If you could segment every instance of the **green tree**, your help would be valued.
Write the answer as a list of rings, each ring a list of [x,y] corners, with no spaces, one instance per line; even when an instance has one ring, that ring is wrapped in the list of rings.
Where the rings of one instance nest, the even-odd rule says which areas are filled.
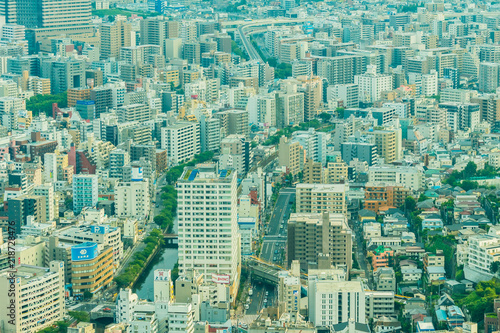
[[[469,179],[474,176],[475,176],[477,170],[477,166],[474,162],[470,161],[464,169],[463,171],[463,175],[465,179]]]
[[[422,193],[419,197],[418,202],[422,202],[426,200],[430,199],[430,198],[423,194]]]
[[[323,123],[328,123],[331,118],[331,115],[325,112],[321,113],[317,116],[322,120]]]
[[[495,261],[491,263],[490,268],[490,272],[494,274],[495,274],[499,271],[500,267],[500,263],[499,261]]]
[[[88,300],[92,299],[93,295],[90,291],[86,290],[86,292],[85,290],[83,294],[83,298],[84,300]]]
[[[416,206],[416,204],[415,199],[411,196],[407,196],[405,200],[405,209],[407,212],[411,212],[415,210]]]

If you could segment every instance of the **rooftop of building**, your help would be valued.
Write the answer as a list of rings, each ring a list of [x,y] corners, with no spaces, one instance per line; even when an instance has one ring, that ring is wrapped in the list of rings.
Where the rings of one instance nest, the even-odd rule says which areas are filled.
[[[15,278],[20,279],[21,285],[24,285],[32,282],[42,277],[50,272],[49,268],[35,266],[27,265],[23,265],[16,266]],[[11,271],[10,269],[6,269],[0,272],[0,277],[9,277]]]
[[[230,169],[223,169],[219,170],[217,165],[214,163],[202,163],[192,167],[186,167],[178,181],[181,182],[197,182],[201,183],[206,182],[231,182],[235,171]]]

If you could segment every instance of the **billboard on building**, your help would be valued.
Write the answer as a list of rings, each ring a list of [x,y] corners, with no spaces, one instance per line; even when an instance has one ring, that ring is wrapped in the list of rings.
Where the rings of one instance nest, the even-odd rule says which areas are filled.
[[[131,180],[134,181],[142,181],[143,179],[143,168],[141,167],[133,167],[132,170]]]
[[[170,281],[171,279],[171,271],[166,269],[158,269],[154,271],[154,281]]]
[[[90,260],[94,259],[98,256],[98,252],[97,243],[93,243],[89,242],[88,243],[84,243],[71,247],[71,260],[74,261],[79,261]]]
[[[212,275],[212,282],[220,284],[230,284],[230,277],[229,275],[213,274]]]

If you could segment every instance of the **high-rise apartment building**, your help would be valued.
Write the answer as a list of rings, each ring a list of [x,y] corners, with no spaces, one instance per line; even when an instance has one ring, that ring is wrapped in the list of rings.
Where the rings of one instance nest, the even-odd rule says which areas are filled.
[[[482,62],[479,66],[479,91],[486,92],[494,92],[499,86],[499,76],[500,78],[499,69],[500,67],[498,63]]]
[[[126,47],[131,46],[131,24],[127,22],[120,20],[114,21],[116,22],[102,24],[100,28],[101,45],[100,50],[100,59],[107,59],[111,57],[118,58],[120,55],[120,47]]]
[[[345,266],[350,269],[352,265],[352,233],[347,224],[347,220],[345,214],[330,214],[326,211],[322,213],[292,213],[288,222],[288,241],[287,252],[288,267],[290,267],[293,260],[299,260],[302,268],[307,269],[309,263],[318,262],[319,254],[328,255],[332,265]]]
[[[115,192],[115,203],[116,215],[122,217],[141,217],[146,218],[149,214],[151,208],[150,205],[149,184],[147,179],[142,181],[120,182],[116,185]]]
[[[326,212],[342,214],[347,214],[346,201],[345,197],[346,189],[344,184],[297,184],[296,189],[296,213],[319,213]]]
[[[2,331],[7,332],[21,332],[34,333],[52,325],[57,322],[63,320],[65,311],[64,284],[64,263],[59,261],[51,261],[48,268],[26,265],[22,265],[16,266],[16,278],[11,278],[12,272],[9,268],[0,272],[0,296],[5,302],[5,308],[0,313],[0,321],[2,324]],[[8,309],[9,304],[13,305],[13,312]],[[11,290],[15,287],[15,291]],[[10,315],[14,312],[14,316]]]
[[[341,148],[342,160],[349,164],[352,160],[357,159],[360,161],[366,161],[369,167],[378,163],[377,147],[374,143],[362,142],[345,142],[341,144]]]
[[[16,233],[17,234],[21,233],[22,227],[26,225],[28,220],[29,216],[33,217],[33,221],[39,223],[46,223],[45,197],[40,196],[36,195],[21,195],[16,197],[15,197],[8,200],[8,215],[9,221],[14,222]]]
[[[369,65],[367,68],[367,72],[363,74],[354,76],[354,84],[358,85],[359,92],[358,96],[360,101],[368,103],[372,103],[377,101],[381,99],[382,92],[387,92],[392,90],[392,75],[377,74],[376,70],[376,66]]]
[[[338,85],[328,86],[327,91],[327,101],[334,101],[339,103],[339,106],[346,108],[359,108],[359,88],[357,84],[340,84]]]
[[[120,149],[115,149],[111,151],[109,156],[110,160],[110,166],[109,177],[112,178],[117,178],[121,179],[123,176],[123,167],[128,164],[129,164],[130,160],[130,156],[128,152],[124,150]]]
[[[137,121],[142,122],[140,123],[150,120],[152,116],[151,111],[149,105],[136,103],[137,104],[133,104],[125,105],[118,107],[116,113],[118,117],[118,121],[121,123]]]
[[[165,45],[167,39],[170,39],[179,37],[179,21],[168,20],[165,16],[158,16],[156,17],[151,17],[140,21],[140,27],[141,45],[157,45],[161,47],[163,54]]]
[[[97,203],[98,199],[98,175],[85,175],[79,174],[73,176],[73,210],[75,214],[79,214],[84,207],[95,207]]]
[[[220,123],[220,119],[213,117],[208,118],[207,116],[203,115],[200,120],[200,136],[201,152],[210,151],[218,151],[220,147],[221,135]]]
[[[161,129],[161,149],[167,150],[168,165],[176,165],[189,160],[193,158],[195,155],[200,153],[200,127],[198,122],[178,122],[169,125]]]
[[[39,185],[34,188],[34,194],[45,198],[45,203],[46,221],[54,221],[58,216],[59,210],[55,202],[55,197],[53,184],[49,183],[50,184]]]
[[[241,134],[248,138],[250,129],[248,119],[248,113],[246,110],[234,109],[226,110],[214,113],[214,117],[219,118],[221,123],[221,129],[222,131],[221,136],[224,137],[231,134]]]
[[[229,275],[231,294],[236,295],[239,281],[240,251],[240,242],[237,230],[237,172],[233,170],[219,170],[215,164],[200,164],[195,167],[185,168],[177,183],[178,200],[179,236],[179,271],[182,275],[190,269],[194,269],[206,276],[213,274]]]
[[[308,280],[308,298],[309,320],[316,326],[330,327],[340,323],[345,323],[351,320],[357,323],[365,323],[366,319],[365,310],[366,304],[364,287],[361,281],[341,281],[338,279],[334,279],[326,274],[322,275],[310,276]]]
[[[384,159],[385,163],[389,164],[401,158],[402,151],[402,147],[401,130],[398,129],[394,130],[386,129],[388,130],[374,130],[367,133],[374,136],[375,140],[375,144],[377,147],[378,156],[382,159]]]
[[[286,166],[289,172],[294,176],[298,174],[301,170],[304,164],[305,160],[304,149],[298,141],[292,141],[284,136],[281,136],[279,144],[279,166]]]

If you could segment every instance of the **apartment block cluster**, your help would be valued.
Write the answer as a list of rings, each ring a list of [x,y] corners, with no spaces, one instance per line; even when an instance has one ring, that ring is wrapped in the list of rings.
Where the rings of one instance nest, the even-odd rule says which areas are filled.
[[[340,332],[344,333],[433,332],[439,327],[458,333],[477,333],[477,326],[452,297],[472,292],[476,283],[499,276],[493,268],[500,260],[500,229],[497,225],[500,153],[500,5],[493,2],[435,1],[421,3],[399,2],[314,2],[287,0],[272,2],[177,1],[1,0],[0,7],[0,299],[10,299],[18,314],[14,320],[0,310],[0,332],[36,332],[66,320],[67,304],[93,298],[116,321],[107,331],[147,333],[180,332]],[[143,300],[129,288],[117,289],[115,278],[142,249],[163,210],[164,185],[175,187],[174,229],[165,231],[167,239],[177,239],[179,277],[174,281],[170,267],[154,271],[153,299]],[[484,314],[485,333],[500,331],[499,300],[492,304],[496,315]],[[271,302],[262,302],[264,289],[254,297],[249,291],[258,281],[274,286]],[[92,333],[92,324],[80,323],[67,331]],[[18,273],[14,285],[8,278],[12,264]],[[440,239],[445,246],[432,248],[432,239]],[[12,284],[17,289],[14,298],[8,294]],[[427,293],[438,288],[438,300]]]

